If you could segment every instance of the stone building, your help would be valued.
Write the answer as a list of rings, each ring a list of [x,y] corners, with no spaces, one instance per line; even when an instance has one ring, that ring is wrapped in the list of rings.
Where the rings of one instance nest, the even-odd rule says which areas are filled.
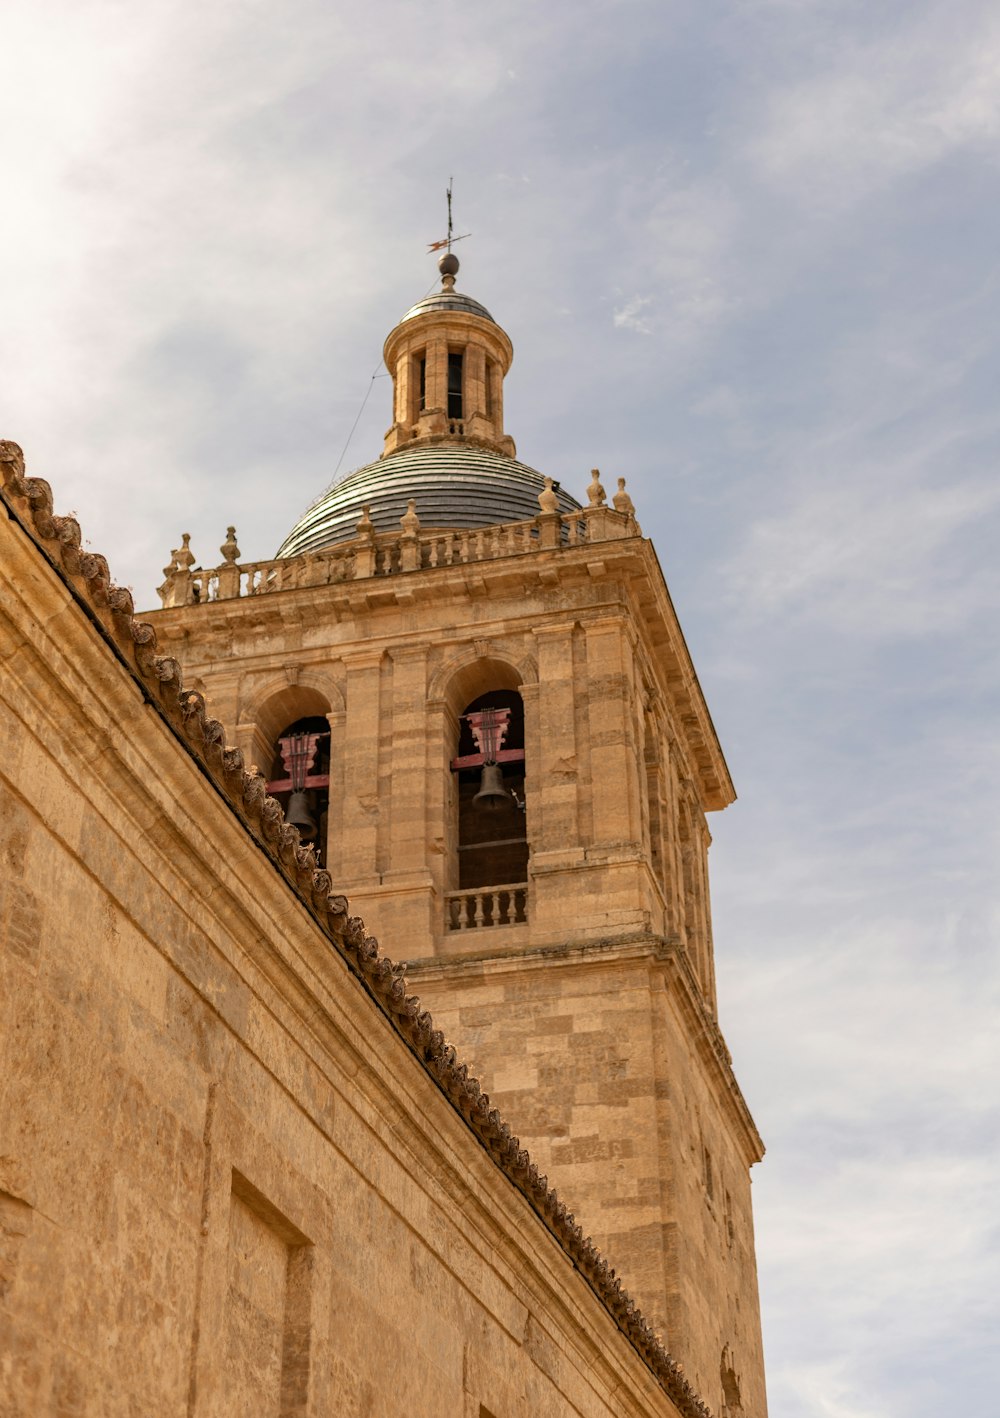
[[[62,810],[75,820],[50,899],[71,916],[76,874],[88,875],[76,968],[49,962],[56,1008],[83,1016],[106,954],[129,955],[100,987],[136,1057],[147,1049],[163,1084],[137,1083],[119,1058],[86,1109],[54,1097],[52,1120],[86,1155],[92,1206],[124,1153],[136,1171],[114,1216],[95,1223],[90,1239],[125,1225],[148,1276],[118,1333],[156,1333],[171,1384],[191,1414],[431,1412],[419,1394],[450,1393],[433,1411],[479,1415],[703,1412],[764,1418],[766,1408],[748,1170],[763,1152],[717,1023],[705,815],[733,801],[733,787],[655,554],[621,480],[610,500],[595,470],[581,501],[519,460],[502,413],[512,342],[483,306],[454,287],[458,261],[447,255],[441,290],[410,309],[385,340],[394,411],[381,458],[347,477],[311,506],[269,562],[242,562],[232,527],[214,569],[197,567],[186,535],[165,570],[161,607],[136,627],[102,571],[9,452],[6,499],[26,547],[20,609],[8,632],[36,718],[8,705],[8,737],[33,751],[5,758],[16,867],[4,917],[27,999],[36,999],[40,962],[27,863]],[[62,713],[87,720],[45,816],[35,786],[56,773],[42,666],[30,663],[32,613],[46,629],[61,615],[118,694],[94,704],[78,674],[61,683]],[[413,1351],[388,1381],[365,1356],[356,1316],[340,1327],[345,1302]],[[155,1152],[169,1196],[147,1217],[152,1138],[166,1115],[173,1169]],[[0,1174],[18,1255],[38,1208]],[[102,1149],[79,1136],[109,1106],[124,1118]],[[123,1044],[114,1037],[61,1052],[66,1071]],[[148,1316],[150,1276],[172,1296],[168,1343],[163,1312]],[[57,1045],[39,1025],[36,1089]],[[339,893],[406,973],[381,961]],[[121,855],[120,810],[141,830]],[[351,1234],[364,1236],[366,1260],[344,1259]],[[50,1411],[133,1413],[102,1403]],[[53,1393],[58,1354],[38,1367]],[[80,1322],[104,1337],[111,1313]],[[71,1185],[64,1158],[49,1191]],[[276,802],[310,849],[279,824]],[[419,1396],[392,1404],[412,1378]]]

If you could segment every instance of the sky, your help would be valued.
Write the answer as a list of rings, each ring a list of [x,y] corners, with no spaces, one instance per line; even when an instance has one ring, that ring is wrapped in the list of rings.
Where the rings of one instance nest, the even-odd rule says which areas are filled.
[[[712,880],[722,1028],[769,1153],[753,1179],[771,1418],[925,1418],[996,1411],[998,1264],[998,926],[1000,415],[1000,8],[977,0],[554,0],[483,5],[159,0],[7,0],[0,107],[2,360],[0,436],[15,439],[141,606],[151,606],[171,550],[189,530],[197,560],[212,566],[232,522],[245,560],[266,558],[331,479],[377,457],[390,416],[390,380],[373,376],[387,330],[437,282],[427,244],[445,233],[444,188],[453,176],[461,288],[491,309],[515,342],[504,411],[520,457],[584,499],[590,468],[627,479],[644,532],[654,538],[740,797],[713,821]]]

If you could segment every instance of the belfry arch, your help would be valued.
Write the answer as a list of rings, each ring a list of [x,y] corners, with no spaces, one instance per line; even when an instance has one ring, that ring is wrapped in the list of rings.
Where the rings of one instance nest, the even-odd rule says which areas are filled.
[[[444,668],[432,686],[444,711],[440,720],[445,742],[447,785],[444,797],[446,858],[446,929],[472,923],[475,917],[512,923],[526,919],[529,852],[526,803],[526,712],[523,670],[533,666],[520,667],[496,654],[476,654]],[[515,886],[520,889],[496,897],[492,888]],[[484,795],[484,784],[493,790]]]
[[[489,689],[468,703],[459,718],[456,755],[451,764],[457,778],[457,890],[527,884],[529,852],[525,816],[524,700],[516,689]]]
[[[275,690],[256,705],[255,737],[263,760],[259,765],[267,780],[268,792],[280,802],[287,819],[299,828],[302,839],[314,845],[320,864],[326,864],[328,857],[328,817],[331,761],[333,750],[330,720],[331,701],[315,686],[296,682]]]
[[[307,683],[296,683],[287,685],[268,694],[251,707],[248,706],[247,717],[254,721],[263,739],[273,745],[279,735],[288,725],[301,718],[330,715],[334,707],[329,696],[318,688]]]

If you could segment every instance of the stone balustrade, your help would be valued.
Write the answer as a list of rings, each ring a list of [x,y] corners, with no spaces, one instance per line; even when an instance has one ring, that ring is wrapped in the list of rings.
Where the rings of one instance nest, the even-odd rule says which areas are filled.
[[[528,921],[528,884],[522,883],[486,887],[449,893],[445,899],[445,918],[447,931],[460,931],[505,926],[526,925]]]
[[[295,557],[239,563],[233,528],[223,550],[227,558],[222,565],[209,569],[194,567],[187,534],[164,572],[166,578],[157,591],[165,608],[395,574],[443,566],[462,565],[641,534],[633,514],[601,505],[567,513],[543,512],[528,521],[464,530],[425,530],[411,525],[385,533],[362,531],[350,542]]]

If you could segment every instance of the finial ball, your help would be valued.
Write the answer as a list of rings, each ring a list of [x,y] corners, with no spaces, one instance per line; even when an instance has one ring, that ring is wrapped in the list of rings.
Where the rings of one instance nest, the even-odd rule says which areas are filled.
[[[447,252],[439,258],[438,265],[439,272],[444,276],[449,275],[454,277],[458,272],[460,263],[457,257],[451,252]]]

